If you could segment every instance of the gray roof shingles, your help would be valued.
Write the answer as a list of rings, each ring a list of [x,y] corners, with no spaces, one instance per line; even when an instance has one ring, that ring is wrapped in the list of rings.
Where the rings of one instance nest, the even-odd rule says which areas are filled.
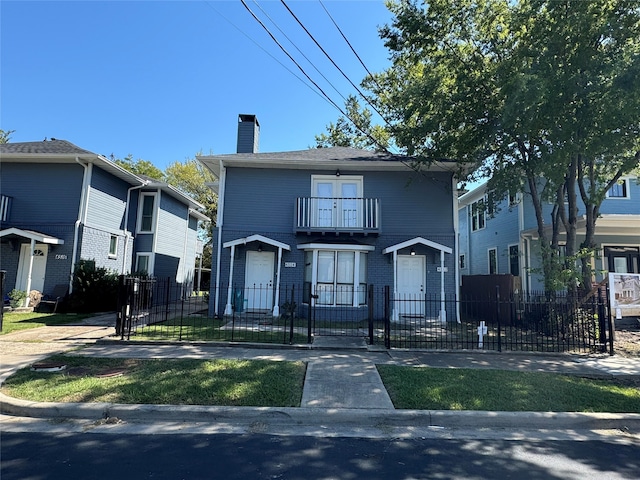
[[[53,139],[36,142],[21,142],[0,144],[0,154],[63,154],[86,155],[95,155],[97,154],[81,148],[65,140],[59,140]]]

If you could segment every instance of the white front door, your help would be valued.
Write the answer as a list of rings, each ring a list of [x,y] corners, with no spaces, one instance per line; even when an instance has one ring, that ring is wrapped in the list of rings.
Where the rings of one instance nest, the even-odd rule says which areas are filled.
[[[273,306],[274,285],[273,287],[274,274],[275,256],[273,252],[246,251],[246,270],[245,293],[244,297],[245,301],[245,305],[248,310],[271,310]]]
[[[397,288],[398,296],[397,301],[398,314],[408,316],[423,316],[425,312],[425,290],[426,268],[426,257],[419,255],[398,255],[397,260]]]
[[[34,250],[33,264],[32,268],[30,289],[33,290],[43,291],[48,250],[48,246],[44,244],[36,244]],[[31,248],[31,243],[24,243],[21,247],[18,269],[18,273],[16,281],[16,289],[26,291],[27,287],[29,272],[29,260]]]

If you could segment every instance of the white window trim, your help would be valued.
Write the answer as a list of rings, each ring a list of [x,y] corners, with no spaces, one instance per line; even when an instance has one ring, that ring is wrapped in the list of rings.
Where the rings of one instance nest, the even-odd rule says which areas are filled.
[[[492,274],[491,272],[491,251],[495,251],[496,266],[495,271],[493,274],[498,274],[499,270],[498,248],[496,247],[492,247],[487,249],[487,260],[488,274]]]
[[[109,240],[109,247],[108,258],[111,259],[116,259],[118,255],[118,243],[119,239],[117,235],[111,234],[110,233]],[[115,250],[112,254],[111,249],[111,242],[114,238],[115,240]]]
[[[487,218],[487,214],[486,216],[487,211],[486,207],[487,203],[487,199],[486,196],[481,199],[477,200],[473,202],[469,205],[471,231],[475,232],[486,229]],[[478,228],[473,229],[474,221],[473,223],[474,217],[479,214],[474,214],[474,205],[475,205],[481,202],[484,204],[485,208],[484,207],[481,213],[483,218],[483,226]]]
[[[136,225],[136,233],[140,233],[144,234],[155,233],[159,206],[159,196],[157,192],[141,192],[139,199],[138,212],[137,220]],[[151,230],[141,230],[142,216],[144,201],[144,197],[154,197],[154,204],[152,220]]]
[[[154,262],[155,258],[153,253],[151,252],[139,252],[136,254],[135,271],[138,272],[139,270],[139,259],[142,257],[148,257],[149,259],[148,263],[149,267],[148,271],[146,272],[149,276],[154,274]]]
[[[341,252],[354,252],[354,263],[353,294],[352,305],[340,305],[336,303],[337,295],[337,290],[334,289],[334,304],[330,305],[320,304],[313,302],[315,306],[323,308],[342,308],[346,307],[363,308],[367,306],[367,296],[365,291],[365,303],[361,305],[359,302],[359,293],[360,281],[359,277],[360,267],[360,253],[376,250],[374,246],[341,244],[336,245],[316,243],[298,245],[297,248],[303,250],[312,252],[312,264],[311,285],[312,291],[316,291],[318,282],[317,280],[318,272],[318,254],[320,251]],[[337,267],[334,273],[334,278],[337,273]]]
[[[630,198],[630,184],[629,179],[628,177],[624,177],[619,179],[617,183],[620,182],[624,182],[625,196],[610,196],[609,193],[610,189],[607,190],[605,197],[606,199],[619,200],[629,200]]]

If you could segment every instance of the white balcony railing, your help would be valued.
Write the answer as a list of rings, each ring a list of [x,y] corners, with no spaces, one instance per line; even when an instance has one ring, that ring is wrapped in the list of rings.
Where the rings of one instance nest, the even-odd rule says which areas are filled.
[[[372,198],[336,198],[314,197],[299,197],[296,204],[296,231],[333,231],[356,232],[378,232],[380,227],[379,220],[380,208],[378,199]]]
[[[8,221],[10,214],[11,205],[12,201],[12,197],[7,196],[3,195],[0,195],[0,221]]]

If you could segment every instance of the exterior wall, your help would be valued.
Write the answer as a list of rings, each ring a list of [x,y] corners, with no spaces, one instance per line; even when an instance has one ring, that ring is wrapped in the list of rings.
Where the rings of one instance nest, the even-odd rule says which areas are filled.
[[[312,197],[312,175],[333,175],[336,171],[228,168],[226,174],[222,243],[257,234],[290,245],[291,251],[283,251],[281,274],[281,285],[303,285],[304,251],[297,246],[308,243],[370,245],[376,249],[367,253],[367,283],[379,286],[388,285],[393,288],[394,277],[392,255],[382,253],[385,248],[420,236],[449,247],[455,251],[455,237],[453,227],[453,206],[450,174],[427,173],[429,179],[413,172],[364,172],[340,170],[341,178],[351,175],[363,175],[363,197],[379,199],[381,212],[381,235],[341,234],[294,234],[294,214],[297,197]],[[414,245],[416,255],[425,255],[427,262],[426,292],[439,295],[441,273],[436,270],[440,265],[440,252],[421,245]],[[233,288],[244,286],[246,263],[246,251],[258,249],[257,243],[236,246],[233,270]],[[230,264],[230,248],[221,248],[220,284],[222,288],[218,314],[222,313],[226,303]],[[455,254],[445,254],[445,265],[448,269],[445,279],[446,292],[456,292],[455,264],[457,258]],[[217,252],[218,228],[213,228],[213,265],[215,269]],[[262,243],[262,251],[274,251],[277,266],[277,248]],[[214,308],[215,276],[212,281],[211,310]],[[296,267],[286,267],[284,263],[295,263]],[[399,254],[409,254],[410,248],[407,249]],[[260,197],[255,192],[265,192]],[[280,304],[286,299],[280,297]]]
[[[83,229],[82,239],[83,239],[80,252],[80,258],[84,260],[91,260],[95,261],[96,267],[105,268],[118,274],[122,274],[128,271],[127,266],[128,262],[124,261],[125,248],[126,237],[120,233],[119,235],[106,231],[86,226]],[[112,235],[117,235],[117,252],[115,257],[109,257],[110,240]],[[126,255],[130,256],[132,250],[128,250]]]
[[[601,207],[601,214],[627,214],[640,215],[640,178],[636,177],[628,179],[627,183],[628,189],[628,194],[627,198],[621,198],[609,197],[604,200]]]
[[[165,194],[161,194],[156,227],[156,246],[155,255],[154,274],[159,277],[170,277],[181,283],[185,281],[184,274],[186,265],[192,266],[196,260],[185,258],[185,246],[188,239],[188,227],[189,215],[188,206]]]
[[[127,190],[130,185],[99,168],[94,167],[92,173],[91,187],[87,207],[86,225],[91,226],[109,232],[122,234],[124,227],[124,218],[126,207]]]

